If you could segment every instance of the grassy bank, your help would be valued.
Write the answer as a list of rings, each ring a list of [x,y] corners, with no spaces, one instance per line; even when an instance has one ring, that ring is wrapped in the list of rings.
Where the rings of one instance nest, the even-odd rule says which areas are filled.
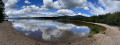
[[[93,26],[92,25],[91,30],[88,36],[88,37],[92,37],[92,35],[99,33],[105,34],[104,30],[105,32],[105,28],[103,27],[100,28],[99,26]]]

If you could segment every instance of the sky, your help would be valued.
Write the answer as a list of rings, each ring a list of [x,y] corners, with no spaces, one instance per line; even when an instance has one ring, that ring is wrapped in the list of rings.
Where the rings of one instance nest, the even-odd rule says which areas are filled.
[[[110,13],[114,13],[118,11],[120,11],[119,5],[120,7],[120,1],[118,0],[3,0],[3,1],[5,5],[5,13],[10,17],[50,17],[63,16],[67,16],[65,15],[70,16],[80,15],[88,17],[96,15],[98,15]]]

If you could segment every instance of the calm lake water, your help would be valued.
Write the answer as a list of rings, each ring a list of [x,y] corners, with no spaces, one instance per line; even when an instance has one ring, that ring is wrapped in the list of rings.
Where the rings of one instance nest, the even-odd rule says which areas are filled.
[[[14,28],[21,32],[22,33],[29,37],[37,40],[50,41],[59,41],[57,40],[62,41],[66,40],[77,39],[83,37],[87,37],[89,35],[90,31],[91,30],[89,26],[83,24],[87,24],[85,23],[80,22],[68,21],[64,21],[50,20],[44,20],[30,19],[9,19],[9,21],[15,21],[13,22],[12,23]],[[78,23],[80,24],[77,24]]]

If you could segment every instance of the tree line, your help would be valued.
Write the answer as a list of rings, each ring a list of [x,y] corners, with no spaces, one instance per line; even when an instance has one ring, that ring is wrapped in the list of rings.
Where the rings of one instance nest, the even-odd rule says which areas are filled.
[[[40,17],[38,18],[47,19],[52,19],[65,20],[74,20],[81,21],[92,22],[99,23],[103,23],[111,25],[115,25],[120,26],[120,12],[116,12],[112,14],[110,13],[102,15],[98,15],[97,17],[97,15],[89,17],[75,16],[70,16],[72,17],[68,16],[63,16],[61,17],[62,16],[58,17]]]
[[[83,21],[92,22],[99,23],[103,23],[111,25],[116,25],[120,26],[120,12],[116,12],[112,14],[110,14],[110,13],[102,15],[95,16],[84,18],[80,19]]]
[[[3,2],[4,1],[0,0],[0,22],[3,22],[4,20],[5,15],[4,11],[4,7],[5,7]]]
[[[82,16],[78,17],[59,17],[55,19],[66,20],[74,20],[81,21],[92,22],[99,23],[103,23],[111,25],[115,25],[120,26],[120,12],[116,12],[112,14],[111,13],[100,15],[97,16],[97,15],[89,17],[80,17]]]

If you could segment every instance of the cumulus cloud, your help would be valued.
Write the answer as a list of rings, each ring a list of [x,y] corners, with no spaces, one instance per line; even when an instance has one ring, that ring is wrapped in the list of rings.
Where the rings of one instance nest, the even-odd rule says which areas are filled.
[[[67,9],[61,9],[57,11],[58,14],[67,15],[73,15],[75,13],[71,10]]]
[[[84,7],[84,10],[91,10],[87,7]]]
[[[60,7],[58,1],[53,2],[53,0],[43,0],[43,3],[44,5],[40,7],[47,9],[59,9]]]
[[[34,5],[29,5],[31,6],[24,6],[23,5],[22,10],[16,11],[7,11],[6,14],[9,15],[26,15],[38,13],[41,11],[40,8]]]
[[[27,0],[25,0],[26,5],[27,4],[31,4],[32,3]]]
[[[44,4],[42,7],[42,8],[51,9],[74,9],[78,8],[76,9],[82,8],[86,10],[89,10],[87,6],[87,0],[58,0],[54,2],[52,1],[54,0],[43,0]]]
[[[96,4],[89,2],[86,0],[58,0],[53,2],[53,0],[43,0],[43,5],[39,7],[40,6],[32,5],[20,7],[23,9],[19,10],[16,10],[18,6],[15,4],[20,0],[3,0],[3,1],[5,4],[5,11],[7,15],[14,15],[12,16],[16,15],[29,16],[27,17],[31,16],[29,17],[34,16],[41,16],[39,17],[43,16],[41,17],[46,16],[44,17],[51,16],[56,16],[71,15],[76,15],[73,13],[75,12],[69,9],[79,9],[83,8],[85,10],[91,11],[89,12],[95,15],[97,15],[109,13],[113,13],[117,11],[120,11],[119,5],[120,7],[120,1],[118,0],[98,0],[98,4]],[[58,11],[52,12],[47,12],[45,11],[49,10],[52,9],[58,9]],[[25,0],[25,3],[29,4],[32,3],[27,0]],[[85,16],[88,16],[85,14],[77,13]]]
[[[61,7],[61,8],[65,9],[63,8],[67,9],[71,9],[82,8],[86,7],[87,1],[88,0],[57,0],[60,1]]]
[[[85,16],[86,17],[90,17],[90,15],[84,14],[83,14],[79,12],[78,15]]]
[[[74,12],[72,10],[66,9],[62,9],[58,10],[55,12],[47,12],[39,7],[34,5],[29,5],[31,6],[23,6],[21,10],[14,11],[16,10],[12,11],[7,11],[6,14],[10,16],[11,14],[11,17],[52,17],[55,16],[53,17],[59,16],[70,15],[68,16],[73,15],[74,15]]]
[[[9,17],[48,17],[59,16],[70,15],[68,16],[72,15],[76,15],[74,13],[74,11],[68,9],[84,8],[82,9],[89,10],[89,9],[86,5],[86,1],[88,0],[69,0],[68,2],[64,0],[58,0],[53,2],[53,0],[43,0],[44,5],[43,5],[40,7],[35,5],[23,6],[22,5],[21,10],[17,10],[18,5],[17,7],[16,3],[20,0],[3,0],[5,4],[6,11],[5,11],[8,16],[9,14]],[[48,12],[46,11],[50,9],[59,9],[57,11],[53,12]],[[27,0],[25,0],[25,3],[29,4],[32,3]]]
[[[20,0],[3,0],[3,1],[5,4],[5,9],[8,10],[13,10],[17,8],[18,6],[15,4]]]
[[[46,8],[41,8],[35,5],[23,6],[21,7],[21,10],[16,10],[17,6],[16,4],[18,2],[18,0],[11,1],[11,0],[4,0],[5,6],[6,6],[6,14],[9,15],[9,17],[53,17],[53,16],[63,16],[64,15],[72,14],[73,12],[72,10],[68,10],[68,9],[60,9],[60,10],[54,12],[46,12],[45,10],[46,10],[46,8],[48,9],[48,8],[51,9],[51,8],[49,8],[49,6],[47,7],[48,4],[52,2],[52,0],[46,0],[46,1],[44,0],[44,3],[46,6],[45,6]],[[57,9],[56,7],[60,7],[58,6],[58,1],[56,1],[53,3],[53,5],[57,5],[55,7]],[[25,0],[28,1],[28,0]],[[47,1],[49,1],[47,2]],[[62,11],[63,11],[63,12]]]
[[[117,11],[120,11],[119,5],[120,7],[120,1],[110,0],[98,0],[98,3],[100,6],[94,4],[90,2],[88,4],[90,5],[88,5],[91,9],[90,13],[91,12],[93,14],[97,15],[109,13],[113,13]]]
[[[60,16],[56,14],[58,13],[51,12],[47,12],[43,10],[39,7],[34,5],[29,5],[31,6],[23,6],[21,10],[19,10],[7,11],[6,14],[10,16],[8,17],[12,17],[10,18],[15,17],[47,17]]]

